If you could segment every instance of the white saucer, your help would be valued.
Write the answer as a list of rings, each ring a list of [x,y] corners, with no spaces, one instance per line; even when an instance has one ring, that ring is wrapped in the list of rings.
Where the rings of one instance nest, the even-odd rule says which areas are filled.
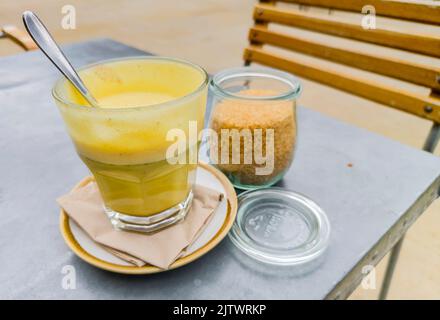
[[[203,163],[198,166],[196,179],[197,185],[202,185],[221,192],[225,195],[210,221],[195,242],[188,247],[183,255],[172,264],[168,270],[182,266],[197,259],[215,247],[226,235],[232,226],[236,216],[237,210],[237,199],[235,191],[232,185],[229,181],[220,171],[209,165]],[[149,265],[138,267],[131,264],[115,256],[90,239],[84,231],[61,209],[60,222],[60,228],[67,245],[72,249],[75,254],[85,261],[99,268],[119,273],[130,274],[146,274],[167,271],[157,267]],[[91,177],[87,177],[78,184],[75,188],[81,187],[90,181]]]

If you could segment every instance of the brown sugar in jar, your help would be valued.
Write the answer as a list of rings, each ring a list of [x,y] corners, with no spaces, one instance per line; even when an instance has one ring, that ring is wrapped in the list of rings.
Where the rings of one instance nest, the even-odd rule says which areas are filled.
[[[241,100],[227,99],[218,104],[212,114],[211,127],[218,135],[218,155],[217,159],[221,160],[221,152],[227,152],[228,163],[218,162],[217,167],[223,171],[235,183],[241,185],[267,185],[285,172],[289,167],[292,160],[296,137],[295,101],[259,100]],[[239,91],[239,95],[252,97],[277,95],[276,91],[260,89]],[[232,135],[222,139],[222,130],[237,129],[240,133],[240,142],[234,144]],[[261,145],[262,157],[266,160],[263,164],[256,161],[254,153]],[[240,153],[240,163],[233,163],[233,152]],[[245,149],[245,143],[247,142],[245,137],[252,137],[252,147]],[[251,163],[245,163],[246,156],[252,159]],[[266,143],[273,143],[273,147],[267,147]],[[259,175],[256,171],[257,167],[261,169]],[[273,151],[273,156],[267,154]],[[273,129],[273,134],[268,131]],[[243,133],[243,129],[248,130]],[[217,147],[214,143],[212,147]],[[253,130],[260,129],[260,131]]]
[[[211,162],[225,174],[238,189],[252,189],[270,186],[281,179],[292,163],[296,141],[296,97],[299,92],[299,83],[295,82],[290,88],[296,89],[295,94],[286,95],[281,87],[261,85],[261,78],[256,79],[257,85],[253,86],[251,76],[245,76],[243,89],[238,91],[236,82],[230,87],[234,89],[233,94],[215,92],[218,88],[214,87],[214,103],[210,120],[210,127],[217,138],[210,140],[210,154]],[[277,76],[295,77],[283,72],[273,70]],[[236,69],[252,70],[252,68],[238,68]],[[274,81],[272,76],[269,81]],[[212,80],[216,82],[216,77]]]

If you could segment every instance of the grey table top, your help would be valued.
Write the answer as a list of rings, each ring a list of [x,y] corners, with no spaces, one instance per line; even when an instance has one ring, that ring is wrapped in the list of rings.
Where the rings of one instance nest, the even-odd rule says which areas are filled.
[[[291,268],[277,268],[253,262],[236,250],[228,239],[202,258],[186,266],[169,272],[146,276],[124,276],[99,270],[81,261],[65,245],[58,229],[59,209],[54,199],[64,193],[89,172],[76,155],[51,96],[51,88],[59,74],[38,51],[0,58],[0,151],[0,213],[0,298],[134,298],[193,299],[197,298],[314,299],[346,297],[360,281],[359,267],[369,261],[375,265],[430,202],[437,197],[440,184],[440,159],[428,153],[411,148],[377,135],[337,121],[305,108],[298,109],[299,139],[294,163],[281,185],[309,196],[320,204],[328,215],[332,228],[330,243],[325,260],[315,271],[301,276],[296,275]],[[75,67],[108,58],[143,54],[142,52],[110,40],[103,39],[64,46]],[[64,290],[61,285],[62,269],[64,265],[73,265],[76,270],[76,290]]]

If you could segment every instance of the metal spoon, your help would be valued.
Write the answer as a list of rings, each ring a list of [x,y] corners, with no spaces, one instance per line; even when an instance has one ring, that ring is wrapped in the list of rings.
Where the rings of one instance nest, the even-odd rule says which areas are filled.
[[[52,37],[47,29],[38,17],[32,11],[25,11],[22,16],[25,27],[32,38],[38,46],[49,59],[58,69],[72,84],[76,88],[92,107],[98,107],[98,102],[91,94],[73,67],[59,47]]]

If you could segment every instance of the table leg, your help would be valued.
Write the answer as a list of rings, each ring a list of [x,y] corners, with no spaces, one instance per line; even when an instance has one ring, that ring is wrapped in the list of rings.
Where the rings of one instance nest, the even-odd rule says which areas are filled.
[[[385,300],[387,296],[393,275],[395,267],[397,263],[399,255],[402,245],[404,239],[404,235],[396,244],[393,248],[391,252],[381,289],[379,297],[379,300]],[[439,141],[440,137],[440,124],[434,123],[427,138],[424,143],[423,150],[433,153]]]
[[[382,285],[379,297],[379,300],[385,300],[387,296],[393,275],[395,267],[397,263],[398,259],[404,239],[404,235],[402,237],[393,248],[391,252],[386,271]]]
[[[440,137],[440,124],[436,123],[434,123],[426,140],[424,145],[423,150],[433,153],[439,141]]]

